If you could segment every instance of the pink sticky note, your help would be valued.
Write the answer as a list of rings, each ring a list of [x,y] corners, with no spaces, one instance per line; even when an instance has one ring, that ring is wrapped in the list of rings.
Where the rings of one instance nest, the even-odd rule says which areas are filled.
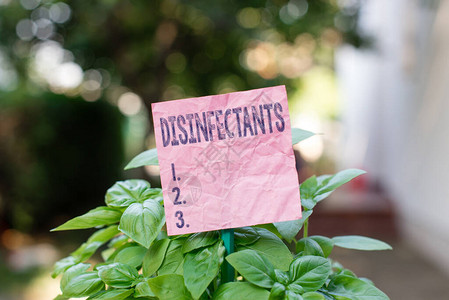
[[[152,107],[165,210],[168,235],[174,235],[246,226],[292,220],[301,218],[299,186],[292,146],[291,129],[286,92],[284,85],[268,88],[211,96],[154,103]]]

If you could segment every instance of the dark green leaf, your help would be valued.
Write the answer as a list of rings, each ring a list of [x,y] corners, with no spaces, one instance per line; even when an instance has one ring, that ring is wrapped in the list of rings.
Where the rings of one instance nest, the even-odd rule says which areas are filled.
[[[103,291],[99,293],[88,298],[87,300],[121,300],[126,299],[126,298],[134,293],[134,289],[117,289],[115,290],[111,290]]]
[[[143,247],[139,246],[131,246],[133,247],[128,247],[123,249],[115,256],[114,261],[114,262],[118,262],[137,268],[142,265],[143,259],[147,251],[147,249]]]
[[[163,262],[168,248],[170,243],[170,239],[163,239],[154,242],[149,249],[144,257],[143,261],[142,270],[144,276],[149,277],[153,275],[159,269]]]
[[[283,300],[285,296],[286,288],[284,285],[276,281],[270,291],[270,293],[269,300]]]
[[[313,212],[314,211],[311,210],[307,211],[303,211],[302,214],[302,218],[298,220],[287,221],[283,222],[279,222],[273,223],[273,224],[284,239],[290,242],[294,239],[303,226],[304,222],[308,219]]]
[[[132,204],[126,209],[121,218],[119,228],[121,231],[146,248],[148,248],[156,237],[163,226],[165,222],[164,208],[155,200],[147,200],[143,203],[136,203]]]
[[[151,289],[157,297],[161,300],[191,300],[192,297],[187,289],[184,284],[184,279],[181,275],[173,274],[168,274],[155,277],[148,280],[149,285]]]
[[[271,288],[275,282],[275,276],[274,269],[272,265],[269,260],[265,258],[257,252],[253,250],[242,250],[233,253],[227,256],[226,259],[236,270],[239,273],[248,281],[258,286],[266,288]]]
[[[254,228],[250,227],[243,227],[239,228],[235,228],[234,231],[234,238],[235,244],[240,245],[249,245],[255,243],[260,237],[260,236]]]
[[[292,255],[290,251],[280,238],[273,233],[266,229],[262,228],[253,227],[259,235],[260,237],[255,243],[248,245],[236,245],[236,250],[239,251],[247,249],[251,249],[256,251],[263,256],[268,259],[275,268],[285,271],[288,270],[290,264],[293,259]]]
[[[340,299],[339,297],[345,297],[352,300],[389,300],[388,296],[374,286],[360,279],[351,276],[341,275],[335,275],[332,279],[328,285],[327,290],[328,293]]]
[[[79,264],[74,266],[73,266],[66,271],[61,281],[61,290],[64,296],[69,297],[84,297],[89,296],[96,293],[104,288],[104,284],[103,283],[96,272],[86,272],[90,265],[86,264]]]
[[[68,257],[66,257],[60,260],[55,263],[53,271],[51,276],[54,278],[55,278],[62,273],[72,266],[78,263],[78,262],[74,257],[70,256]]]
[[[130,266],[120,263],[112,263],[98,268],[98,274],[103,282],[109,286],[116,288],[127,288],[131,287],[138,276],[137,270]]]
[[[130,161],[125,168],[125,170],[126,170],[143,166],[150,165],[158,165],[158,159],[157,152],[156,148],[154,148],[143,152],[139,154]]]
[[[339,172],[329,178],[324,186],[320,186],[317,192],[317,194],[324,194],[332,191],[344,184],[357,177],[361,175],[366,173],[365,171],[357,169],[348,169]]]
[[[330,254],[332,251],[334,243],[333,242],[330,238],[322,236],[317,235],[315,236],[310,236],[309,238],[317,242],[321,248],[325,257],[327,258]]]
[[[119,222],[122,212],[115,209],[101,206],[92,210],[91,210],[85,214],[74,218],[55,228],[50,231],[72,230],[77,229],[83,229],[112,224]]]
[[[278,269],[276,269],[274,270],[275,274],[275,277],[276,281],[284,285],[286,285],[288,284],[290,279],[288,273]]]
[[[187,253],[193,250],[205,247],[213,244],[217,242],[219,238],[219,235],[217,231],[208,231],[210,232],[205,232],[195,233],[188,237],[184,244],[182,248],[182,253]]]
[[[106,204],[111,207],[127,207],[134,203],[141,203],[153,197],[155,193],[150,187],[150,185],[147,181],[143,180],[137,180],[129,180],[116,182],[111,188],[109,188],[106,194],[105,199]]]
[[[63,295],[59,295],[57,296],[52,300],[70,300],[70,297],[67,297]]]
[[[326,259],[322,257],[316,256],[303,256],[294,260],[290,266],[290,270],[291,282],[298,285],[302,286],[305,292],[314,291],[318,290],[326,281],[331,272],[331,266],[330,262]]]
[[[218,275],[220,268],[220,257],[222,257],[224,253],[224,247],[221,246],[221,243],[215,243],[213,246],[207,247],[195,252],[190,252],[186,254],[183,268],[184,270],[184,281],[187,288],[195,299],[199,298],[204,292],[211,281]]]
[[[289,290],[287,290],[285,294],[285,299],[288,300],[303,300],[303,297],[299,294],[297,294]]]
[[[344,248],[360,250],[368,250],[366,251],[375,250],[390,250],[393,248],[385,242],[380,241],[376,239],[360,236],[353,235],[351,236],[339,236],[332,238],[334,245]]]
[[[301,205],[305,208],[311,211],[316,204],[314,200],[315,194],[318,188],[318,182],[315,174],[304,181],[300,186],[300,191]]]
[[[231,299],[240,300],[268,300],[269,296],[269,292],[264,289],[247,282],[233,282],[220,285],[218,289],[215,293],[213,299],[216,300],[227,300]]]
[[[147,281],[143,281],[145,282],[139,282],[135,287],[135,291],[134,296],[135,298],[142,297],[154,297],[156,296],[151,289]]]
[[[303,287],[295,283],[292,283],[287,286],[287,289],[297,294],[303,294],[304,292],[304,291]]]
[[[306,139],[315,135],[315,133],[297,128],[291,128],[292,134],[292,145],[293,145],[300,142],[301,141]]]
[[[308,238],[302,238],[296,245],[296,251],[302,256],[311,255],[324,257],[324,255],[323,251],[320,246],[315,240]]]
[[[183,239],[177,239],[171,241],[166,252],[165,257],[158,271],[158,275],[171,274],[176,274],[183,275],[183,263],[184,257],[181,250],[183,245],[184,241]]]

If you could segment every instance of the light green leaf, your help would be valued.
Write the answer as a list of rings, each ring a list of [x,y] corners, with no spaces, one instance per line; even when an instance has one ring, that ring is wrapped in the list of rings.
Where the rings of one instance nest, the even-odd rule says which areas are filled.
[[[219,235],[217,231],[211,231],[207,232],[203,232],[195,233],[188,237],[184,244],[182,248],[182,251],[184,254],[192,251],[193,250],[205,247],[213,244],[217,242],[219,238]]]
[[[310,137],[315,135],[315,133],[297,128],[291,128],[292,134],[292,145],[296,144],[297,143]]]
[[[117,289],[115,290],[111,290],[103,291],[99,293],[88,298],[87,300],[121,300],[126,299],[126,298],[134,293],[134,289]]]
[[[101,242],[104,243],[110,240],[111,239],[120,232],[117,225],[111,225],[111,226],[101,229],[92,234],[87,241],[87,243],[97,242]]]
[[[151,289],[157,297],[161,300],[189,300],[193,299],[190,293],[187,289],[184,284],[184,279],[181,275],[173,274],[168,274],[155,277],[148,280],[149,285]]]
[[[374,286],[360,279],[351,276],[341,275],[335,275],[332,279],[328,285],[327,290],[328,293],[339,299],[342,297],[353,300],[389,300],[388,296]]]
[[[123,234],[120,235],[114,238],[109,242],[108,247],[111,248],[118,248],[123,245],[127,243],[129,239],[129,238],[127,235]]]
[[[155,200],[147,200],[143,203],[133,203],[126,209],[122,216],[120,221],[119,230],[127,235],[135,241],[146,248],[150,246],[153,241],[158,235],[165,222],[164,208]]]
[[[105,243],[112,238],[118,233],[119,233],[117,225],[113,225],[106,228],[97,231],[93,234],[89,238],[86,243],[84,243],[76,250],[71,254],[76,260],[77,262],[81,262],[85,261],[91,257],[96,251],[100,247]]]
[[[296,245],[296,252],[302,256],[311,255],[324,257],[324,255],[323,251],[320,246],[315,240],[308,238],[302,238]]]
[[[131,287],[138,276],[138,273],[136,269],[130,266],[120,263],[112,263],[98,268],[98,274],[103,282],[109,286],[116,288],[127,288]]]
[[[285,271],[288,270],[290,264],[293,259],[292,255],[290,251],[280,238],[273,233],[266,229],[262,228],[253,227],[259,235],[260,237],[255,243],[248,245],[236,245],[236,250],[239,251],[247,249],[255,250],[264,257],[268,259],[275,268]]]
[[[332,251],[334,244],[332,240],[330,238],[322,236],[317,235],[308,237],[318,243],[322,250],[325,258],[327,258],[330,254]]]
[[[331,272],[331,266],[330,262],[326,259],[322,257],[316,256],[303,256],[294,260],[290,266],[289,270],[291,278],[291,282],[299,285],[303,288],[305,292],[315,291],[322,287],[326,281]]]
[[[253,250],[243,250],[232,253],[225,258],[236,270],[239,273],[248,281],[258,286],[266,288],[271,288],[276,280],[274,269],[272,265],[269,260],[265,258],[257,252]]]
[[[324,194],[332,191],[344,184],[357,177],[361,175],[366,173],[365,171],[357,169],[348,169],[339,172],[332,176],[327,180],[325,185],[319,188],[319,189],[316,194]]]
[[[126,165],[125,170],[126,170],[143,166],[150,165],[159,165],[158,161],[157,150],[158,149],[154,148],[143,152],[139,154],[135,157]]]
[[[287,297],[285,297],[286,289],[285,285],[282,284],[276,281],[270,291],[270,293],[269,300],[282,300]]]
[[[344,248],[360,250],[365,250],[369,251],[372,250],[390,250],[393,248],[388,244],[379,240],[362,236],[352,235],[350,236],[339,236],[332,238],[332,240],[336,246]]]
[[[159,189],[151,189],[149,183],[144,180],[140,180],[134,179],[132,180],[120,181],[115,183],[112,187],[107,190],[105,197],[105,201],[108,206],[113,207],[127,207],[134,203],[141,203],[156,196],[160,194]]]
[[[231,299],[240,300],[268,300],[269,296],[269,292],[265,289],[259,287],[247,282],[231,282],[224,284],[220,285],[218,289],[215,293],[213,297],[214,300],[227,300]]]
[[[137,268],[142,265],[143,259],[147,251],[147,249],[143,247],[139,246],[133,246],[122,249],[116,256],[115,255],[114,262],[118,262]]]
[[[308,293],[304,293],[302,296],[304,300],[326,300],[326,298],[322,294],[315,292],[306,292]]]
[[[100,226],[107,225],[119,222],[122,213],[118,210],[112,208],[100,206],[90,211],[83,215],[76,217],[53,229],[51,231],[73,230],[78,229],[85,229]]]
[[[142,297],[154,297],[156,296],[151,289],[148,283],[148,281],[143,281],[145,282],[140,282],[136,285],[135,290],[134,296],[135,298]]]
[[[260,237],[260,236],[254,228],[250,227],[243,227],[239,228],[235,228],[234,231],[234,238],[235,244],[240,245],[249,245],[255,243]]]
[[[285,299],[288,300],[303,300],[303,299],[302,295],[298,294],[295,293],[289,290],[287,290],[285,294]]]
[[[67,297],[61,294],[57,296],[52,300],[70,300],[70,297]]]
[[[278,269],[276,269],[274,270],[275,276],[275,280],[280,283],[284,285],[287,285],[289,283],[290,279],[288,273]]]
[[[301,229],[304,223],[310,216],[313,212],[314,211],[310,210],[308,211],[303,211],[302,214],[302,218],[298,220],[296,220],[280,222],[273,223],[273,224],[276,228],[283,238],[289,242],[293,241],[298,233]]]
[[[184,257],[181,250],[184,242],[184,240],[182,239],[171,240],[171,241],[166,252],[165,257],[162,264],[158,270],[158,275],[171,274],[176,274],[183,275],[183,265]]]
[[[144,276],[149,277],[153,275],[159,269],[163,262],[168,248],[170,243],[170,239],[163,239],[157,241],[153,243],[149,249],[144,257],[143,261],[142,270]]]
[[[68,256],[70,257],[66,257],[60,260],[55,263],[53,271],[51,276],[53,277],[51,278],[55,278],[62,273],[72,266],[78,263],[78,261],[72,256]]]
[[[86,272],[90,265],[86,264],[80,264],[70,267],[63,276],[61,283],[61,290],[64,296],[69,297],[84,297],[89,296],[96,293],[104,288],[104,284],[103,283],[96,272]]]
[[[220,243],[215,243],[213,246],[207,247],[197,251],[186,253],[183,269],[184,269],[184,281],[187,288],[190,292],[194,299],[198,299],[203,293],[212,280],[218,275],[220,268],[220,259],[224,253],[224,248],[220,247]]]
[[[316,201],[314,200],[315,196],[315,194],[318,188],[318,184],[317,177],[314,175],[304,181],[300,186],[300,192],[301,204],[305,209],[312,210],[315,205],[316,205]]]

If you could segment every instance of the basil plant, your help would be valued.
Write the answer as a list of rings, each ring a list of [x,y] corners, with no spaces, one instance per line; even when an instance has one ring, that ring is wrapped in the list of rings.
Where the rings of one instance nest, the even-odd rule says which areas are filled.
[[[348,169],[333,175],[311,176],[299,186],[303,211],[302,219],[298,220],[234,229],[235,250],[227,256],[219,230],[176,236],[167,236],[165,229],[165,219],[161,188],[153,188],[145,180],[128,180],[115,183],[105,194],[105,206],[100,206],[57,227],[53,231],[95,228],[95,232],[77,249],[69,256],[55,263],[52,277],[61,276],[60,282],[61,294],[54,299],[86,298],[90,300],[109,299],[158,299],[162,300],[217,299],[261,300],[266,299],[327,300],[360,299],[390,299],[367,278],[359,278],[352,272],[329,258],[334,246],[362,250],[386,250],[391,248],[388,244],[374,239],[360,236],[347,236],[329,237],[308,235],[308,225],[315,206],[331,194],[335,189],[360,175],[365,174],[362,170]],[[127,169],[158,164],[156,149],[142,152],[128,164]],[[293,144],[314,135],[309,132],[298,129],[292,129]],[[224,275],[226,263],[235,269],[235,280],[226,280]],[[93,265],[91,258],[96,252],[100,252],[102,261]],[[301,228],[303,234],[298,238]]]

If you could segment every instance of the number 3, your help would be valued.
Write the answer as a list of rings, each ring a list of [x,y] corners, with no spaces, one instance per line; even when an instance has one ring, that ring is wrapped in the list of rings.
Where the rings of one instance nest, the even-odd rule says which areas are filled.
[[[179,228],[183,228],[185,223],[183,218],[183,214],[182,211],[177,211],[175,214],[175,218],[176,216],[181,223],[176,223],[176,226]]]

